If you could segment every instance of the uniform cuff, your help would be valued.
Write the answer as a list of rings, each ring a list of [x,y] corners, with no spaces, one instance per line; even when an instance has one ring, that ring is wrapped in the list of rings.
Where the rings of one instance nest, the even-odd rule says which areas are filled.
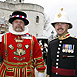
[[[45,74],[46,73],[42,73],[38,72],[38,77],[46,77]]]

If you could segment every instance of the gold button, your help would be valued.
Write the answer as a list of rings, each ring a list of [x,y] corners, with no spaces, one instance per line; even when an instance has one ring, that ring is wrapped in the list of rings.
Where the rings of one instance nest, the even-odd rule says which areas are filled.
[[[59,59],[56,59],[56,61],[59,61]]]
[[[57,49],[60,50],[60,48]]]
[[[61,44],[58,45],[61,46]]]
[[[62,43],[62,41],[59,42]]]
[[[55,64],[58,65],[58,63]]]
[[[56,74],[57,75],[58,75],[57,71]]]
[[[57,51],[57,55],[58,54],[61,52]]]
[[[56,56],[59,57],[59,55]]]

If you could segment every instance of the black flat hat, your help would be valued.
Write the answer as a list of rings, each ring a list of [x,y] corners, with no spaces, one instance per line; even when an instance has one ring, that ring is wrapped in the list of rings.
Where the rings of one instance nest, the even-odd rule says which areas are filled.
[[[29,23],[29,21],[25,18],[27,18],[27,14],[23,12],[19,11],[14,11],[12,14],[12,15],[9,20],[10,23],[12,24],[13,21],[17,19],[20,19],[24,21],[25,25],[28,25]]]

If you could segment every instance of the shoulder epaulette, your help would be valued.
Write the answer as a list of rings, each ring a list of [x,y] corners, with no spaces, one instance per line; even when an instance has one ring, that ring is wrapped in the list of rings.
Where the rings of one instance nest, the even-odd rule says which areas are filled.
[[[55,40],[59,37],[55,37],[55,38],[50,41],[50,42]]]

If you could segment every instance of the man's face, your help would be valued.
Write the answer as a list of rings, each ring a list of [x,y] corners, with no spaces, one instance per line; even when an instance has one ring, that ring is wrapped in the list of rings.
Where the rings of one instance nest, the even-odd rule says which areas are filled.
[[[24,30],[24,25],[25,25],[23,20],[19,19],[17,19],[13,21],[13,25],[11,26],[13,26],[13,30],[17,32],[23,32]]]
[[[57,23],[53,26],[55,26],[55,29],[58,35],[63,36],[61,35],[66,34],[69,27],[69,24],[63,23]]]

